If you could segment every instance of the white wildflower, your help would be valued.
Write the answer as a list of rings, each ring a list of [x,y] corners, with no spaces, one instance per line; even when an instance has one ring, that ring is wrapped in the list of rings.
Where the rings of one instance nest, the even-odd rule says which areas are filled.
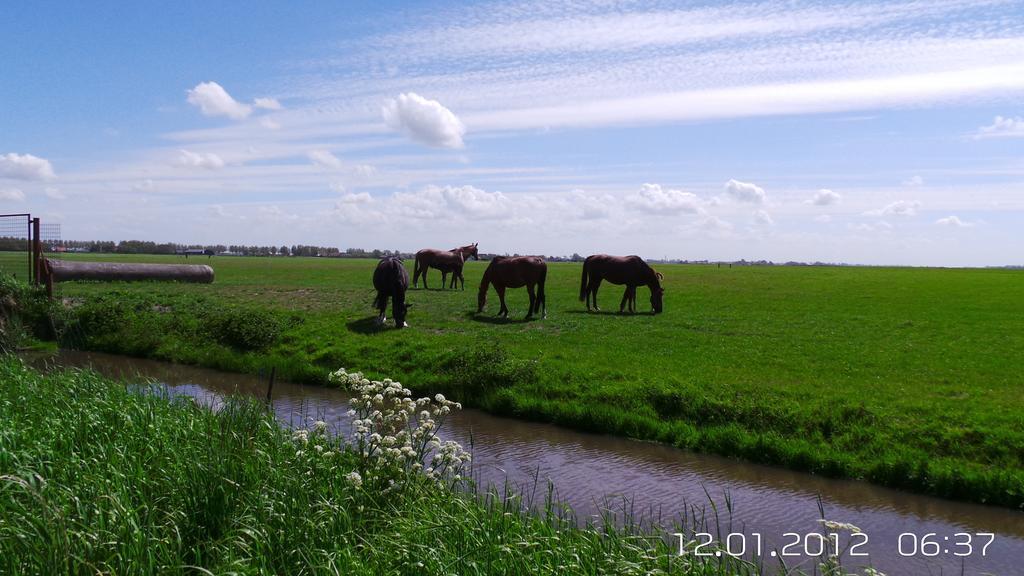
[[[862,531],[860,528],[852,524],[823,519],[818,520],[827,528],[831,530],[842,531],[848,531],[854,533],[861,533]]]

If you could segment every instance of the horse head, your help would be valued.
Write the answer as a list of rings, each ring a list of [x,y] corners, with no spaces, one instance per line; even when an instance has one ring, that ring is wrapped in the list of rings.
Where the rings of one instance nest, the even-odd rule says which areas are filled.
[[[650,271],[654,272],[655,279],[650,283],[651,295],[651,303],[654,315],[663,312],[663,300],[664,288],[659,284],[664,278],[662,273],[653,270],[653,267]]]

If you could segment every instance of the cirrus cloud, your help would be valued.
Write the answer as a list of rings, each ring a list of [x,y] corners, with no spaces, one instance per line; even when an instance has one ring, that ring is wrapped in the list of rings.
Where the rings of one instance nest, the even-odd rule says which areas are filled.
[[[450,110],[435,100],[429,100],[413,92],[400,94],[397,98],[388,100],[382,108],[382,115],[387,125],[403,132],[416,141],[431,146],[449,148],[464,148],[463,137],[467,130],[461,120]]]

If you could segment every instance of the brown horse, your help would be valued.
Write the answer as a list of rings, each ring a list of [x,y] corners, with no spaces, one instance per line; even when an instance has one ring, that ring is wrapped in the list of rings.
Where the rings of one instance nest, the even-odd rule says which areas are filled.
[[[630,311],[635,311],[636,287],[640,285],[647,285],[651,291],[651,302],[654,313],[662,313],[664,289],[659,285],[663,277],[638,256],[611,256],[602,254],[587,256],[583,266],[579,299],[587,302],[587,309],[591,311],[591,299],[595,310],[600,311],[597,302],[597,294],[602,281],[606,280],[613,284],[626,285],[626,289],[620,304],[620,313],[624,311],[625,305],[630,304]]]
[[[478,252],[477,243],[460,247],[448,251],[433,249],[424,249],[417,252],[415,258],[413,281],[413,286],[417,288],[419,279],[422,274],[425,290],[427,287],[427,272],[430,267],[442,271],[442,289],[446,285],[448,272],[453,274],[450,288],[454,288],[457,280],[461,281],[464,290],[464,279],[462,272],[464,261],[470,256],[478,260]]]
[[[486,304],[487,292],[490,284],[494,284],[501,306],[498,314],[507,318],[509,311],[505,299],[505,288],[517,288],[526,286],[529,297],[529,310],[525,318],[530,319],[534,313],[539,312],[546,318],[546,298],[544,289],[547,271],[546,264],[542,257],[530,256],[498,257],[493,258],[484,273],[478,293],[478,313],[482,312]]]

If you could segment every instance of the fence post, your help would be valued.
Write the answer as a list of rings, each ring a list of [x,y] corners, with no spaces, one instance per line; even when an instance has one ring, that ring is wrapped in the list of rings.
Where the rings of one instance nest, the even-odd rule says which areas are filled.
[[[31,268],[32,284],[38,285],[42,276],[41,261],[42,246],[40,238],[40,219],[37,217],[31,220],[32,228],[31,246],[32,256],[32,264]]]

